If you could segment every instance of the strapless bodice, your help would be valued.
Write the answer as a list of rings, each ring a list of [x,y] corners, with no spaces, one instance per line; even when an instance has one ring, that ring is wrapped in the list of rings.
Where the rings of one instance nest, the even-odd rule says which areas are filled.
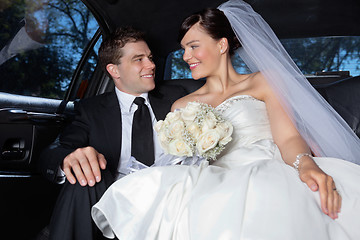
[[[228,99],[215,108],[220,112],[223,116],[233,124],[234,129],[233,138],[236,140],[240,139],[245,144],[250,144],[256,141],[264,139],[272,139],[272,136],[268,117],[265,104],[264,102],[253,97],[248,95],[239,95]]]
[[[236,161],[240,164],[242,164],[256,160],[272,159],[276,151],[277,147],[273,141],[269,120],[266,109],[266,106],[264,102],[248,95],[237,95],[226,100],[218,106],[216,108],[217,111],[221,113],[223,117],[231,122],[234,128],[232,136],[233,140],[227,145],[225,149],[219,157],[218,160],[213,163],[215,165],[220,165],[224,167],[229,164],[234,165],[234,161]]]

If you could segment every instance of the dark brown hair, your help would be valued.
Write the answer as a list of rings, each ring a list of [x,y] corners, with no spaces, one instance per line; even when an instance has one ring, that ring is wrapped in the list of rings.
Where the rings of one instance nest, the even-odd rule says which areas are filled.
[[[242,46],[236,37],[229,22],[227,18],[223,12],[217,9],[208,8],[198,13],[196,13],[186,18],[183,22],[180,29],[179,34],[178,40],[180,43],[182,39],[191,27],[197,23],[199,23],[202,28],[215,40],[219,40],[222,38],[227,38],[229,46],[229,53],[231,57],[234,54],[235,50]]]
[[[107,72],[106,67],[109,64],[120,64],[120,60],[123,54],[121,50],[127,43],[132,42],[145,41],[145,37],[144,33],[131,27],[121,27],[123,28],[118,28],[111,34],[104,39],[100,46],[98,54],[99,56],[99,63],[106,73]]]

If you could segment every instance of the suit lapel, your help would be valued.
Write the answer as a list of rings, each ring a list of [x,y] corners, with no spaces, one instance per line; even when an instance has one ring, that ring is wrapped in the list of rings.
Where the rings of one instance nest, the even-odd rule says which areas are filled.
[[[113,175],[116,173],[119,162],[121,152],[122,132],[122,124],[120,108],[117,97],[115,91],[114,91],[102,97],[100,104],[102,107],[99,111],[99,118],[103,125],[104,123],[104,134],[106,138],[106,142],[111,143],[109,151],[111,154],[110,159],[108,159],[108,166]],[[172,103],[170,100],[165,98],[161,93],[157,92],[150,92],[149,95],[149,100],[157,120],[165,119],[166,115],[170,110]]]
[[[111,152],[111,161],[108,162],[109,168],[113,174],[117,171],[117,169],[119,162],[121,150],[122,127],[120,108],[117,97],[115,91],[113,91],[102,99],[101,105],[103,106],[102,110],[102,114],[100,116],[106,125],[104,128],[105,130],[104,134],[105,134],[108,143],[111,143],[109,147],[109,151]]]

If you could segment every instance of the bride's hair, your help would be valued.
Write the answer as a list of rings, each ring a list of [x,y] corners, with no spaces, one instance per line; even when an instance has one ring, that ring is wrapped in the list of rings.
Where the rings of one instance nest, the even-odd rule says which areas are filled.
[[[229,53],[232,57],[236,49],[242,46],[241,45],[234,33],[230,24],[227,18],[221,10],[208,8],[198,13],[196,13],[186,18],[183,22],[180,28],[178,39],[179,43],[191,27],[197,23],[199,23],[202,28],[215,40],[219,40],[224,37],[227,38],[229,46]]]

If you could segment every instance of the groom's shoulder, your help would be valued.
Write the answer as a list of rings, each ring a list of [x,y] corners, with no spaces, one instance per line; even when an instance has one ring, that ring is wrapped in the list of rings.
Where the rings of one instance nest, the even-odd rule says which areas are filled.
[[[80,100],[75,103],[76,105],[80,105],[86,108],[96,108],[97,106],[108,105],[112,102],[116,103],[117,102],[113,100],[116,100],[116,93],[112,91],[113,92],[107,92],[94,96],[93,96],[86,98]]]
[[[155,89],[149,93],[156,97],[160,98],[164,98],[169,100],[173,100],[174,101],[188,94],[189,93],[183,86],[179,85],[172,85],[162,83],[158,84],[157,84]]]
[[[166,96],[168,96],[177,99],[189,94],[195,91],[201,87],[206,82],[202,80],[186,79],[174,79],[172,80],[168,80],[160,81],[162,82],[156,84],[156,91]]]

